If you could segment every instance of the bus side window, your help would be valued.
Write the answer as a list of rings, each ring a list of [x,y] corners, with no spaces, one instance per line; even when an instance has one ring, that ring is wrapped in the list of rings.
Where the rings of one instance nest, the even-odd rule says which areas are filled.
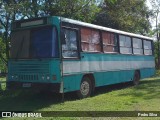
[[[151,41],[144,40],[143,42],[144,46],[144,54],[147,55],[152,55],[153,54],[152,51],[152,45]]]
[[[62,38],[66,41],[63,41],[62,48],[62,54],[63,58],[75,58],[76,57],[77,58],[78,57],[78,53],[77,40],[77,31],[72,29],[63,28],[64,36],[64,38]]]
[[[88,28],[81,28],[81,45],[82,51],[87,52],[101,52],[100,35],[98,30],[96,30]]]
[[[132,50],[131,41],[131,37],[126,36],[122,35],[119,35],[120,51],[120,53],[125,54],[132,54]]]
[[[133,38],[133,53],[136,54],[142,55],[143,53],[142,43],[142,39],[137,38]]]
[[[114,53],[118,52],[117,39],[117,38],[116,34],[108,32],[102,32],[103,47],[104,53]]]

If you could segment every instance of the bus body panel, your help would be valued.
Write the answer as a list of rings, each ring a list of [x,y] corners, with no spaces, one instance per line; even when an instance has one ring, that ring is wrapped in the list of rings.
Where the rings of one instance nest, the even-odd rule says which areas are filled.
[[[17,86],[19,88],[23,88],[23,83],[29,83],[34,84],[38,83],[38,85],[44,84],[47,83],[47,85],[50,84],[57,84],[59,85],[61,81],[60,68],[60,60],[58,59],[53,59],[51,60],[21,60],[13,61],[15,60],[10,60],[8,66],[8,78],[7,82],[9,83],[11,82],[15,82],[15,86],[18,82],[20,83],[22,83]],[[58,89],[57,91],[59,91]]]
[[[64,92],[76,91],[80,89],[80,85],[82,78],[84,74],[77,74],[73,75],[67,75],[63,76],[64,86]]]
[[[95,79],[95,87],[98,87],[106,85],[110,85],[120,83],[126,82],[133,81],[133,77],[134,77],[135,70],[126,70],[122,71],[114,71],[102,72],[86,73],[70,75],[67,75],[63,77],[64,83],[64,92],[76,91],[80,89],[80,84],[82,79],[84,75],[90,74],[94,74],[93,75]],[[141,77],[142,79],[145,78],[153,76],[155,73],[155,69],[151,68],[147,68],[149,69],[140,69]]]
[[[63,67],[64,81],[66,85],[65,87],[65,91],[72,91],[79,90],[80,88],[80,83],[82,79],[83,76],[87,74],[93,74],[93,75],[95,79],[95,87],[113,84],[131,81],[133,81],[134,74],[136,70],[140,71],[141,78],[145,78],[148,77],[153,76],[155,72],[155,68],[154,67],[155,65],[153,56],[138,56],[140,55],[135,56],[131,55],[113,54],[89,53],[81,53],[81,59],[79,60],[64,60],[63,63]]]
[[[105,54],[91,53],[93,54],[87,53],[81,53],[81,60],[71,60],[63,61],[63,74],[65,75],[86,73],[99,72],[114,71],[133,70],[142,69],[151,68],[155,69],[154,57],[152,56],[135,56],[131,55],[113,54]]]
[[[155,75],[156,69],[154,68],[147,68],[149,69],[145,68],[147,69],[141,69],[140,71],[141,75],[140,73],[141,77],[141,79],[149,77],[153,77],[151,76]]]

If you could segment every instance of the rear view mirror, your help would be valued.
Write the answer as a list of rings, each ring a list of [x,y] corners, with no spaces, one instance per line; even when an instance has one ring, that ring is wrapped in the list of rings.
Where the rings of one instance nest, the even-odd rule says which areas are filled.
[[[66,44],[66,38],[65,34],[63,30],[61,30],[61,44]]]

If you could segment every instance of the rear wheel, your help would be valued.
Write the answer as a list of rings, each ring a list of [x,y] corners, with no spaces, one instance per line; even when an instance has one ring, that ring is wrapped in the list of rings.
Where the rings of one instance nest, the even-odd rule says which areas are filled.
[[[77,94],[80,99],[89,97],[91,94],[92,90],[92,86],[91,81],[89,77],[86,76],[84,77],[83,78],[80,85],[80,89],[81,90],[77,91]]]
[[[135,71],[134,78],[133,79],[133,83],[134,85],[138,85],[140,80],[140,75],[139,71]]]

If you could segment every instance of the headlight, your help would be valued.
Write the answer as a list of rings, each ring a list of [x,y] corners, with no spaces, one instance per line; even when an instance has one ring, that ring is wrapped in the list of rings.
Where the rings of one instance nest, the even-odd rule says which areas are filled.
[[[42,74],[42,80],[46,79],[45,78],[44,74],[43,76]]]
[[[17,80],[18,79],[18,75],[12,75],[11,78],[13,80]]]
[[[56,80],[56,75],[53,75],[52,78],[54,80]]]
[[[11,78],[14,79],[14,75],[12,75]]]
[[[48,79],[46,80],[50,80],[50,76],[45,77]]]

